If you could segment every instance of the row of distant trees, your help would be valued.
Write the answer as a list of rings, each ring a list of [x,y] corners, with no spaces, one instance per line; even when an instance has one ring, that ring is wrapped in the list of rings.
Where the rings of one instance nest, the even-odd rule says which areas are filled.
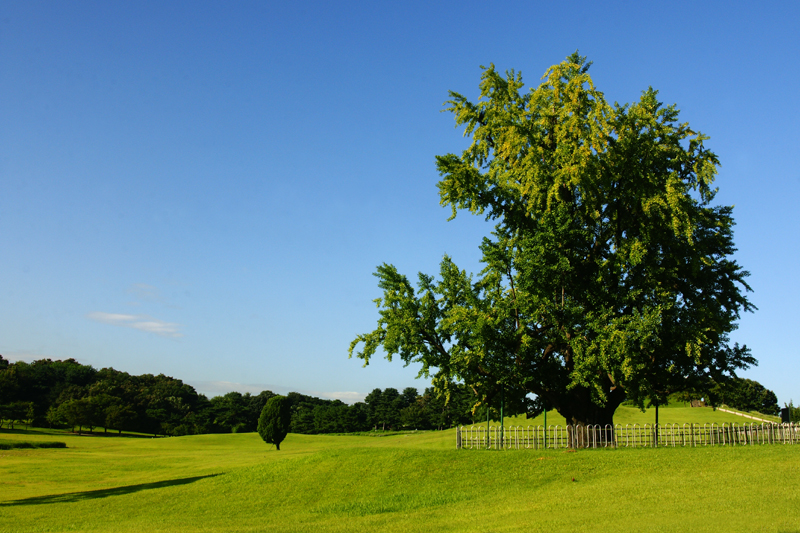
[[[229,421],[231,417],[224,399],[208,399],[180,380],[163,375],[132,375],[109,368],[99,370],[71,359],[60,361],[44,360],[10,363],[0,356],[0,420],[10,427],[20,420],[36,426],[67,427],[91,431],[96,427],[120,431],[175,435],[232,431]],[[267,398],[261,395],[248,398],[251,410],[257,417]]]
[[[133,375],[110,368],[98,370],[71,359],[60,361],[44,360],[10,363],[0,356],[0,425],[12,428],[19,424],[93,431],[97,426],[107,430],[169,435],[256,431],[259,416],[268,399],[276,395],[269,390],[256,394],[233,392],[209,399],[181,380],[163,375]],[[394,388],[374,389],[363,401],[349,405],[337,400],[328,400],[293,392],[286,395],[291,405],[291,432],[308,434],[341,433],[376,430],[422,430],[441,429],[486,420],[486,407],[482,406],[473,413],[474,391],[463,386],[454,386],[448,400],[428,388],[421,394],[412,386],[400,391]],[[706,399],[715,405],[725,404],[738,409],[777,415],[779,411],[776,394],[755,381],[738,378],[714,389]],[[536,401],[516,410],[536,415],[542,408]],[[793,419],[800,420],[800,409],[793,406]],[[688,394],[674,400],[690,401],[695,398]],[[493,404],[491,416],[495,420],[499,414]]]
[[[374,430],[418,430],[444,429],[473,422],[472,408],[474,403],[474,393],[463,386],[455,388],[448,401],[444,397],[436,395],[433,388],[426,388],[421,396],[415,388],[409,387],[400,392],[395,388],[375,389],[366,396],[365,401],[349,405],[337,400],[324,400],[290,392],[288,397],[292,403],[292,433],[341,433]]]
[[[256,394],[233,392],[209,399],[181,380],[163,375],[133,375],[110,368],[98,370],[71,359],[60,361],[44,360],[10,363],[0,356],[0,424],[12,428],[17,424],[73,428],[80,432],[101,427],[107,430],[169,435],[256,431],[259,415],[268,399],[276,395],[271,390]],[[292,407],[291,431],[298,433],[338,433],[373,430],[441,429],[472,421],[472,391],[456,386],[448,403],[428,388],[421,396],[415,388],[407,388],[400,392],[393,388],[373,390],[364,401],[349,405],[337,400],[328,400],[292,392],[287,395]]]
[[[754,411],[770,415],[778,415],[780,411],[776,394],[756,381],[742,378],[735,378],[724,385],[717,388],[718,394],[720,401],[717,403],[722,403],[743,411]]]
[[[742,378],[734,378],[724,383],[711,388],[703,397],[712,405],[725,405],[742,411],[755,412],[770,415],[778,415],[780,411],[776,394],[756,381]],[[674,400],[687,402],[700,399],[698,394],[690,392],[684,392],[673,395]]]

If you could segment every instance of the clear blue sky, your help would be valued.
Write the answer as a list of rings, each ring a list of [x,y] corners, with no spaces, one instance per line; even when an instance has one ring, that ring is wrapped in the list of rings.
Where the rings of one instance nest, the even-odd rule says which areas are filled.
[[[376,265],[389,261],[406,273],[435,272],[444,252],[469,271],[479,270],[477,245],[486,228],[484,221],[464,214],[451,223],[438,203],[434,155],[461,151],[466,142],[448,113],[440,113],[449,89],[476,98],[481,64],[520,70],[529,85],[537,83],[544,70],[577,49],[595,63],[589,73],[610,101],[629,102],[652,84],[666,104],[677,103],[683,120],[712,137],[707,144],[721,159],[719,202],[735,205],[737,259],[749,271],[757,313],[745,315],[733,339],[750,346],[761,365],[741,374],[774,389],[781,402],[800,399],[798,244],[800,171],[798,163],[800,4],[789,2],[492,2],[385,3],[195,2],[38,2],[27,0],[0,4],[0,353],[10,360],[71,357],[99,368],[109,366],[132,373],[163,373],[180,378],[211,395],[227,391],[294,390],[352,401],[376,387],[424,387],[413,368],[377,360],[366,369],[346,355],[350,339],[375,327]]]

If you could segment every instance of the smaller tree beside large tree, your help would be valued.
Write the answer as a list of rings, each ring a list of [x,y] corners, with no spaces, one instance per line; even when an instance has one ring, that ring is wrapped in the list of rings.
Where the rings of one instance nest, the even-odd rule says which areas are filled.
[[[272,396],[266,403],[259,417],[257,430],[264,441],[269,444],[274,444],[277,450],[280,450],[280,444],[285,438],[288,433],[291,421],[291,402],[286,396]]]

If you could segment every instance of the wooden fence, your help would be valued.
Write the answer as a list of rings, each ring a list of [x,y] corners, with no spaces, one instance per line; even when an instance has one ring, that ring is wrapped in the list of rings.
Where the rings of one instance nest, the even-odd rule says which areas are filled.
[[[656,424],[596,425],[572,425],[528,426],[488,427],[484,426],[458,427],[456,434],[456,449],[537,449],[655,447],[696,447],[726,445],[800,444],[800,424],[771,424],[706,423],[702,424]]]

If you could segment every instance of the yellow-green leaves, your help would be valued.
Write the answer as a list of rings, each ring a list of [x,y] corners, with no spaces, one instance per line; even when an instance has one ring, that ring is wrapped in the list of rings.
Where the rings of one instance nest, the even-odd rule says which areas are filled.
[[[453,380],[466,382],[477,391],[476,401],[489,401],[505,391],[519,398],[531,392],[574,422],[609,423],[615,407],[626,397],[639,405],[662,400],[672,391],[701,388],[755,362],[745,347],[728,347],[728,333],[734,329],[740,312],[753,308],[745,296],[747,274],[730,258],[733,248],[731,208],[711,206],[716,190],[711,188],[720,162],[703,144],[707,138],[679,121],[677,107],[662,105],[651,87],[633,104],[610,106],[590,78],[586,61],[576,53],[547,70],[539,85],[527,91],[518,72],[498,73],[492,65],[482,71],[479,100],[475,103],[452,91],[446,107],[473,142],[463,153],[437,156],[440,202],[453,211],[464,210],[496,220],[495,232],[480,245],[485,267],[475,281],[445,256],[437,279],[421,274],[416,289],[390,265],[379,267],[381,316],[376,331],[357,337],[349,349],[367,362],[379,347],[408,363],[417,361],[442,391]]]

